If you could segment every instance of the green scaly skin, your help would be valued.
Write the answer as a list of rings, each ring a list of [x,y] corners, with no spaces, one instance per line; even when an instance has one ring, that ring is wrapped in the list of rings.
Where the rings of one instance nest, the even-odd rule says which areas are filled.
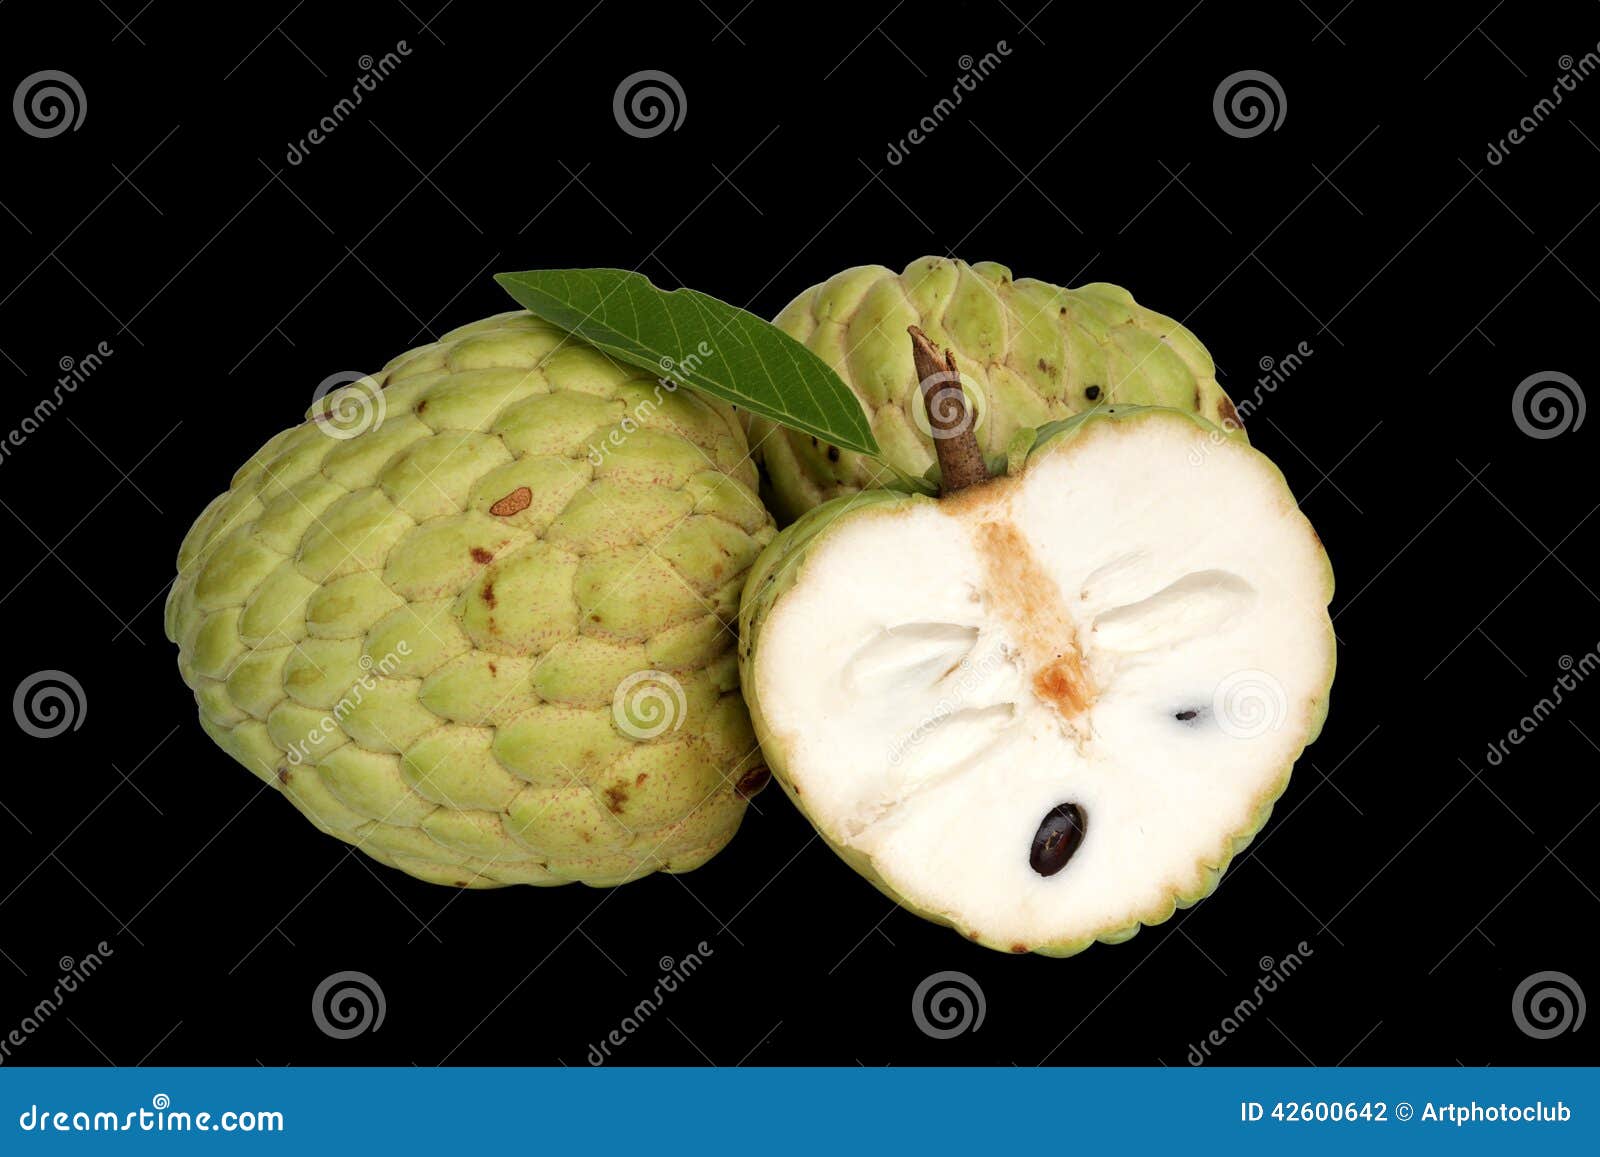
[[[509,312],[455,330],[314,405],[305,422],[268,440],[200,516],[183,542],[165,619],[207,735],[326,832],[419,879],[462,887],[622,883],[656,871],[689,871],[730,841],[765,774],[739,693],[731,626],[747,568],[776,531],[755,493],[756,473],[739,420],[728,404],[664,385],[523,312]],[[372,418],[340,431],[346,410]]]
[[[889,517],[918,505],[939,501],[925,496],[876,489],[840,497],[812,509],[779,534],[763,551],[751,569],[743,597],[739,620],[739,659],[743,694],[769,767],[784,791],[842,859],[897,904],[930,921],[955,929],[971,940],[998,951],[1017,952],[1015,943],[990,939],[941,912],[921,908],[895,892],[864,854],[841,844],[813,818],[788,769],[786,755],[766,724],[754,674],[763,623],[776,605],[801,578],[810,553],[838,521],[862,517]],[[1217,855],[1196,865],[1194,880],[1128,923],[1081,939],[1027,945],[1027,951],[1054,957],[1074,956],[1096,942],[1119,943],[1132,938],[1142,927],[1162,924],[1177,910],[1189,907],[1215,892],[1226,869],[1268,821],[1275,804],[1287,788],[1298,751],[1259,798],[1246,825],[1224,839]],[[1226,441],[1224,432],[1192,412],[1163,407],[1107,406],[1038,429],[1018,431],[1008,448],[1006,476],[1017,477],[1046,456],[1068,451],[1073,441],[1098,421],[1187,421]],[[1326,719],[1330,698],[1326,689],[1314,702],[1300,751],[1317,738]],[[1325,603],[1333,597],[1334,575],[1324,550],[1325,576],[1319,595]],[[1325,686],[1331,688],[1335,671],[1331,658]],[[1287,483],[1274,465],[1286,498],[1291,497]]]
[[[977,412],[976,436],[985,455],[1001,454],[1019,430],[1040,427],[1104,405],[1154,405],[1195,411],[1242,442],[1247,440],[1236,410],[1216,380],[1212,359],[1198,339],[1175,320],[1138,305],[1125,288],[1094,282],[1071,290],[1033,279],[1014,280],[1006,266],[925,256],[898,274],[880,265],[851,268],[799,295],[774,322],[825,360],[857,395],[882,451],[883,461],[833,447],[758,417],[747,417],[751,443],[765,470],[767,503],[783,526],[822,502],[866,489],[900,488],[895,471],[921,477],[936,461],[906,334],[908,325],[918,325],[935,345],[954,354],[970,407]]]

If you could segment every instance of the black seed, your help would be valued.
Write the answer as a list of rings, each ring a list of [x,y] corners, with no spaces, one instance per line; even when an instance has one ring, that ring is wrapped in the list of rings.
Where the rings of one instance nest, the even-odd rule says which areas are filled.
[[[1099,397],[1101,388],[1097,385],[1091,385],[1085,389],[1085,396],[1088,400],[1093,401]]]
[[[1063,869],[1084,840],[1086,829],[1086,815],[1076,803],[1064,803],[1053,808],[1044,816],[1034,837],[1030,854],[1030,867],[1043,878],[1051,876]]]
[[[1177,720],[1186,722],[1195,719],[1199,713],[1197,709],[1190,709],[1178,712],[1175,716]]]

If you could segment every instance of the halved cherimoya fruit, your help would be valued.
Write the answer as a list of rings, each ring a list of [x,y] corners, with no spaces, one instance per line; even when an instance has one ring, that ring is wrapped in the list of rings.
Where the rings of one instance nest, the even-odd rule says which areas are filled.
[[[835,500],[812,511],[778,537],[756,562],[742,600],[742,684],[767,761],[791,797],[842,857],[897,902],[995,949],[1069,956],[1095,941],[1118,942],[1212,892],[1227,864],[1265,823],[1297,757],[1325,720],[1336,652],[1327,606],[1334,585],[1326,552],[1271,461],[1196,417],[1171,409],[1105,407],[1040,430],[1032,447],[1014,446],[1004,476],[951,483],[960,439],[941,458],[945,482],[941,499],[878,490]]]

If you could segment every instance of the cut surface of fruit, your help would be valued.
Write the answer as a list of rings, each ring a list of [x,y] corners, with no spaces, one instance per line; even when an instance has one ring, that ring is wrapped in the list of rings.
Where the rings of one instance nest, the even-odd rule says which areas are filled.
[[[842,855],[902,903],[998,949],[1071,953],[1098,939],[1119,940],[1209,892],[1230,858],[1263,823],[1301,749],[1321,727],[1334,663],[1328,558],[1276,469],[1264,456],[1178,411],[1134,408],[1092,414],[1043,435],[1021,471],[937,501],[916,495],[863,495],[822,506],[777,539],[757,564],[745,596],[745,688],[767,756],[791,795]]]

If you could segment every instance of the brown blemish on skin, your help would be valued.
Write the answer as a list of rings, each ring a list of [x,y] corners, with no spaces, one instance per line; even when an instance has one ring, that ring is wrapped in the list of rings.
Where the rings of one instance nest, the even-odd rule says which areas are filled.
[[[415,414],[420,417],[425,411],[429,401],[424,397],[418,404],[415,410]]]
[[[494,662],[490,661],[487,665],[490,673],[493,676],[497,675],[497,668]]]
[[[487,607],[493,610],[497,604],[496,602],[494,582],[491,580],[483,584],[482,591],[482,598]]]
[[[762,766],[753,769],[746,773],[738,782],[735,791],[738,796],[747,800],[751,798],[767,786],[771,778],[771,772],[767,767]]]
[[[470,552],[472,559],[477,563],[485,565],[489,563],[493,560],[494,556],[491,552],[481,547],[473,546]]]
[[[1243,430],[1243,423],[1236,408],[1229,398],[1224,397],[1219,400],[1218,411],[1224,430]]]
[[[626,788],[618,785],[614,785],[605,789],[603,793],[607,808],[614,814],[619,814],[623,806],[629,798],[629,793]]]
[[[841,458],[839,447],[830,445],[827,449],[827,456],[830,462],[838,462]]]
[[[493,504],[490,508],[490,514],[499,517],[510,517],[530,507],[532,503],[532,496],[531,489],[525,485],[517,488]]]
[[[276,771],[276,776],[280,783],[287,785],[290,773],[288,766],[279,766]]]
[[[647,773],[639,773],[636,778],[635,782],[635,786],[638,787],[642,786],[646,781],[648,777]]]
[[[1017,943],[1010,946],[1010,952],[1018,954],[1024,954],[1029,951],[1028,947],[1023,944]]]

